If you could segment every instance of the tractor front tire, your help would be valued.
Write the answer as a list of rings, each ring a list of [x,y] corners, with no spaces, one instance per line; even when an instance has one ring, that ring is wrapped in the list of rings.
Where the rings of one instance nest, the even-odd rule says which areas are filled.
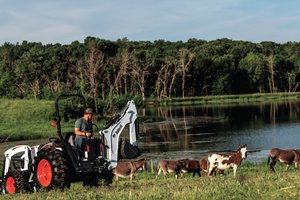
[[[84,176],[83,182],[83,186],[88,187],[94,187],[98,186],[98,182],[97,182],[98,180],[97,173],[93,172],[87,172]]]
[[[101,181],[101,186],[107,186],[111,185],[113,181],[114,175],[112,172],[112,170],[106,170],[104,171],[98,175],[98,177]]]
[[[5,176],[4,187],[5,193],[10,194],[18,193],[20,192],[24,192],[28,191],[28,180],[26,180],[26,178],[23,172],[18,170],[9,170]]]
[[[68,180],[67,173],[67,163],[62,151],[59,150],[54,147],[48,147],[44,148],[39,151],[35,160],[35,166],[34,170],[35,178],[38,188],[47,190],[56,189],[64,189],[64,187],[69,185],[70,184]]]

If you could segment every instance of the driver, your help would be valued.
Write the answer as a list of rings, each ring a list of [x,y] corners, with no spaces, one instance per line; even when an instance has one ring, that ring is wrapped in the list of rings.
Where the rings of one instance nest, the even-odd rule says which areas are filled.
[[[84,115],[84,116],[76,120],[75,125],[75,136],[76,134],[75,141],[75,145],[78,149],[82,149],[83,142],[84,142],[87,137],[92,137],[93,131],[93,109],[91,108],[86,108]]]

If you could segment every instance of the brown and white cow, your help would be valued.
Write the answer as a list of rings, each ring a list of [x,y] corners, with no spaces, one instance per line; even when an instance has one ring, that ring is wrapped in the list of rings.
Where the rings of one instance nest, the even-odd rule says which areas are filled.
[[[180,160],[159,160],[157,164],[157,172],[156,179],[160,174],[162,171],[164,175],[165,180],[167,178],[167,174],[170,173],[175,173],[175,176],[177,180],[179,175],[180,175],[183,168],[188,168],[188,159],[184,159]]]
[[[135,173],[139,170],[145,170],[146,168],[146,161],[145,159],[141,159],[137,161],[127,162],[119,162],[118,161],[117,166],[114,170],[113,168],[113,173],[115,176],[116,183],[118,183],[119,182],[118,177],[124,178],[129,177],[130,177],[130,183],[132,183],[132,181],[135,177]]]
[[[294,163],[294,166],[296,170],[298,167],[298,163],[300,159],[300,151],[296,149],[284,149],[274,148],[270,150],[268,157],[268,163],[272,171],[275,172],[275,171],[274,167],[277,161],[278,161],[287,165],[286,170],[288,170],[289,166]]]
[[[246,159],[247,155],[247,144],[240,146],[239,147],[236,152],[235,152],[231,154],[217,154],[215,153],[208,156],[209,166],[208,175],[210,176],[214,173],[216,169],[223,170],[230,168],[233,168],[234,174],[234,176],[236,176],[236,172],[238,167],[241,165],[242,161],[242,160]]]

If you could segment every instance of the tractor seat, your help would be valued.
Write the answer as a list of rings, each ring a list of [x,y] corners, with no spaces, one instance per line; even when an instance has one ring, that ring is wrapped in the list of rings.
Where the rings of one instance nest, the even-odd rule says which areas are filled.
[[[75,137],[75,133],[73,132],[67,132],[65,136],[65,141],[67,141],[71,144],[70,145],[74,147],[75,146],[74,143]]]

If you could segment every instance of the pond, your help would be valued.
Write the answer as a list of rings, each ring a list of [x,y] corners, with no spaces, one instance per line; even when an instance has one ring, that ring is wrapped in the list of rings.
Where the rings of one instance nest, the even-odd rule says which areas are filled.
[[[300,101],[284,101],[286,102],[264,103],[241,105],[195,106],[145,108],[145,109],[140,111],[140,116],[146,116],[152,118],[152,122],[140,124],[140,146],[142,147],[145,157],[156,159],[164,158],[169,159],[185,158],[198,159],[207,155],[212,152],[227,152],[236,150],[240,144],[247,144],[248,148],[248,156],[247,160],[251,162],[259,162],[266,161],[268,152],[272,148],[300,148]]]

